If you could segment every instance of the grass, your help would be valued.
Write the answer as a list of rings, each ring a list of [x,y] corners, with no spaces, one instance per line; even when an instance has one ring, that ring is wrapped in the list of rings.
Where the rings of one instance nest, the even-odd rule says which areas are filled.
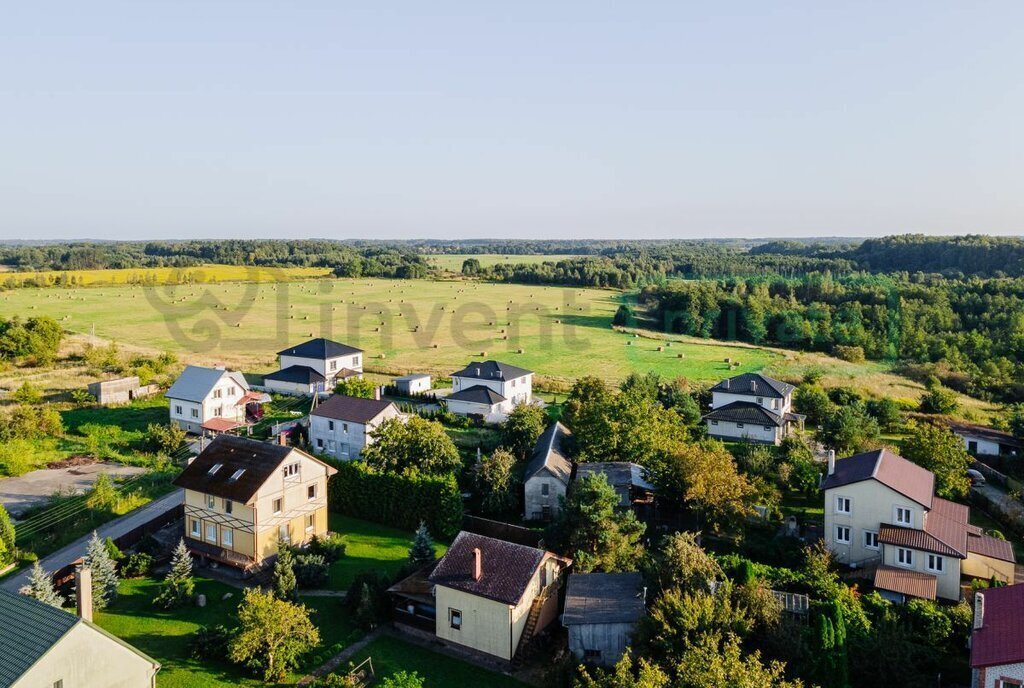
[[[71,408],[60,413],[67,433],[78,433],[81,426],[89,424],[117,426],[125,432],[144,433],[150,424],[167,424],[169,415],[169,401],[161,394],[135,400],[126,405]]]
[[[427,259],[430,264],[442,270],[450,272],[461,273],[463,262],[467,259],[473,258],[477,259],[482,267],[489,267],[500,263],[519,264],[539,264],[545,262],[555,262],[566,259],[580,257],[575,254],[557,254],[547,255],[535,254],[519,255],[513,254],[509,255],[499,254],[446,254],[442,255],[428,255]]]
[[[356,576],[370,570],[393,578],[406,562],[413,537],[412,533],[370,522],[359,520],[332,512],[329,516],[329,529],[345,536],[346,550],[344,557],[332,564],[330,569],[328,587],[335,590],[347,590]],[[435,543],[435,550],[440,557],[447,549],[444,544]]]
[[[486,670],[460,660],[436,653],[393,637],[384,636],[376,639],[355,655],[352,662],[357,664],[370,657],[377,677],[385,677],[400,671],[416,672],[425,679],[425,688],[472,688],[480,686],[491,688],[523,688],[526,684],[508,676]]]
[[[12,288],[31,283],[42,286],[63,286],[69,284],[92,287],[134,284],[180,284],[234,281],[279,282],[327,275],[331,271],[326,268],[285,267],[277,268],[222,265],[205,265],[196,267],[182,268],[159,267],[155,268],[101,269],[60,271],[13,272],[4,274],[0,282],[4,287]]]
[[[190,606],[168,611],[155,608],[151,602],[158,590],[159,582],[148,578],[121,581],[119,597],[110,608],[95,615],[95,622],[105,630],[126,641],[158,661],[162,666],[157,676],[157,688],[230,688],[236,686],[255,688],[266,685],[251,676],[246,670],[226,662],[201,662],[188,656],[188,643],[200,626],[220,624],[231,626],[234,622],[233,615],[242,596],[241,590],[210,579],[197,578],[197,593],[206,594],[207,603],[205,607]],[[286,683],[292,683],[362,636],[343,613],[339,599],[334,598],[307,598],[301,602],[313,610],[312,619],[320,630],[322,645],[304,658],[299,670]],[[223,599],[225,593],[232,593],[231,599]]]

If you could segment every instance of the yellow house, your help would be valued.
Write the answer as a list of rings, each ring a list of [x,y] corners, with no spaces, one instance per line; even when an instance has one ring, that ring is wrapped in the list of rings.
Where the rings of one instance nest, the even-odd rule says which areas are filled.
[[[143,653],[84,619],[69,612],[42,603],[30,598],[0,590],[0,647],[4,650],[0,662],[0,686],[15,688],[152,688],[160,665]]]
[[[229,435],[219,435],[188,465],[173,483],[184,488],[184,534],[186,544],[194,554],[248,570],[258,567],[277,554],[281,544],[299,545],[327,532],[327,480],[337,471],[325,463],[296,448]]]
[[[562,582],[562,573],[572,562],[544,550],[461,531],[428,579],[433,584],[436,614],[435,631],[437,638],[511,661],[520,649],[557,616],[558,592]]]

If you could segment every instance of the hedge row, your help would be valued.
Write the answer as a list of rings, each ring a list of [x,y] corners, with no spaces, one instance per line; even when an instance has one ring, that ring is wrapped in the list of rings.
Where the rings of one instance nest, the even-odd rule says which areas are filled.
[[[376,472],[360,461],[331,462],[339,470],[329,481],[329,509],[353,517],[411,531],[416,529],[421,521],[425,521],[432,535],[445,539],[453,538],[460,529],[463,515],[461,495],[454,476],[411,476]]]

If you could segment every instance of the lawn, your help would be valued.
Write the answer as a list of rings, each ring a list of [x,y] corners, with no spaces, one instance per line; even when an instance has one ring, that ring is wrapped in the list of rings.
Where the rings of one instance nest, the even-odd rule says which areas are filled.
[[[345,556],[331,565],[328,588],[346,591],[356,576],[361,572],[374,571],[393,578],[406,562],[413,537],[412,533],[349,517],[332,512],[329,516],[329,529],[345,536],[346,548]],[[436,555],[441,556],[446,550],[446,545],[435,543]]]
[[[377,677],[384,677],[400,671],[418,672],[425,680],[425,688],[472,688],[482,686],[489,688],[524,688],[525,684],[509,676],[489,671],[468,663],[423,648],[392,637],[384,636],[373,641],[353,658],[355,665],[370,657]]]
[[[230,688],[236,686],[255,687],[266,685],[252,677],[243,669],[225,662],[201,662],[188,656],[187,645],[194,633],[203,625],[223,624],[229,626],[234,623],[233,615],[242,595],[241,590],[210,579],[197,578],[197,592],[207,595],[207,605],[203,608],[192,606],[170,611],[158,610],[151,604],[160,584],[149,578],[122,581],[120,595],[111,608],[95,615],[95,622],[105,630],[125,640],[161,663],[162,667],[157,676],[157,688]],[[302,602],[315,611],[311,618],[320,630],[322,642],[320,647],[305,658],[299,672],[289,678],[292,683],[360,637],[362,633],[349,622],[337,598],[303,598]],[[231,593],[231,599],[223,599],[225,593]]]
[[[135,400],[126,405],[73,408],[60,413],[67,433],[78,433],[81,426],[89,424],[118,426],[124,432],[144,433],[150,424],[167,424],[169,415],[169,404],[167,399],[161,394]]]

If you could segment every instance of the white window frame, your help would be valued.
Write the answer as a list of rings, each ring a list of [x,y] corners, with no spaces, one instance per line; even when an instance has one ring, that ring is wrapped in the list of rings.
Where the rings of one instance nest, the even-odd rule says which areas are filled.
[[[875,550],[879,550],[878,535],[879,535],[877,531],[868,530],[864,530],[864,545],[865,549]],[[875,544],[869,544],[872,539]]]
[[[183,416],[183,407],[180,405],[175,405],[175,414],[178,416]]]
[[[550,496],[550,485],[546,481],[541,483],[541,496]]]
[[[848,545],[852,543],[852,531],[849,526],[837,525],[835,528],[834,538],[836,543],[839,544]],[[845,530],[845,539],[841,539],[840,534],[844,532]]]
[[[852,515],[852,499],[845,496],[836,496],[835,501],[835,514]],[[847,508],[843,509],[844,503]]]
[[[213,543],[217,543],[217,525],[209,522],[206,526],[206,530],[205,537],[206,541]]]
[[[941,574],[945,573],[945,558],[940,555],[932,553],[928,553],[926,559],[926,570],[932,573]]]
[[[290,530],[288,524],[284,524],[279,526],[279,532],[278,530],[279,540],[281,543],[290,544],[291,541],[290,536]]]
[[[913,511],[907,507],[895,506],[893,513],[894,523],[897,525],[909,527],[913,527]],[[905,521],[900,519],[901,512],[905,512],[909,519]]]
[[[739,422],[735,424],[737,428],[744,428],[745,426],[745,424],[743,423],[739,423]]]
[[[903,547],[897,547],[895,555],[895,564],[900,567],[907,568],[914,568],[913,555],[914,553],[912,549]]]
[[[198,409],[193,407],[192,409],[191,407],[191,417],[194,418],[199,418],[199,411]]]
[[[202,539],[202,527],[199,519],[192,518],[190,525],[190,535],[195,539]]]
[[[315,514],[308,514],[305,518],[305,531],[308,532],[313,531],[315,527]]]
[[[332,420],[328,420],[328,430],[330,431],[334,431],[335,429],[334,421]]]
[[[225,528],[222,528],[221,535],[221,542],[222,546],[227,547],[233,547],[233,532],[231,528]]]
[[[206,502],[207,508],[212,510],[215,509],[215,496],[211,494],[206,494]]]
[[[449,624],[451,629],[458,630],[462,630],[463,616],[462,611],[453,608],[449,608]]]
[[[307,488],[307,499],[312,500],[316,499],[317,495],[317,484],[312,482]]]
[[[272,501],[273,514],[279,514],[283,512],[283,505],[284,499],[283,497],[277,498]]]

